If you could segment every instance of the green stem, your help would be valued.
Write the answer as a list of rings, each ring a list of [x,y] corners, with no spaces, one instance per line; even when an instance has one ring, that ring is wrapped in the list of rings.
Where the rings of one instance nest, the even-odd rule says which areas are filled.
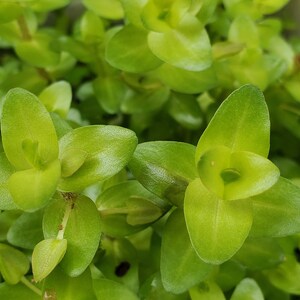
[[[23,39],[26,40],[31,40],[32,38],[32,37],[29,30],[25,17],[22,15],[17,19],[17,22],[19,26],[22,36]]]
[[[64,238],[64,235],[68,220],[70,216],[72,210],[74,206],[75,197],[77,197],[73,194],[69,193],[62,193],[63,196],[67,202],[65,211],[62,222],[61,223],[59,227],[59,230],[57,235],[57,239],[61,239],[60,240]]]
[[[24,276],[21,278],[21,282],[27,287],[37,294],[37,295],[42,296],[42,291],[34,285]]]

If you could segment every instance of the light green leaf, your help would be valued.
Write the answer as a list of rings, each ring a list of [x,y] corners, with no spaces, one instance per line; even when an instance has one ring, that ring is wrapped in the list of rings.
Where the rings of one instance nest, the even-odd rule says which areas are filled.
[[[16,172],[11,175],[8,181],[8,186],[14,202],[17,206],[23,210],[31,212],[44,207],[51,198],[55,191],[59,180],[61,171],[60,168],[60,164],[59,160],[54,160],[54,161],[44,166],[44,169],[29,169],[21,171]]]
[[[120,1],[122,4],[125,14],[126,18],[130,23],[139,28],[144,28],[144,26],[141,19],[141,13],[144,6],[147,2],[149,0],[120,0]]]
[[[224,300],[226,299],[222,291],[218,285],[215,282],[211,281],[205,281],[194,287],[189,290],[189,295],[190,293],[191,300]]]
[[[0,3],[0,24],[5,23],[11,22],[12,21],[19,17],[22,13],[23,12],[23,8],[17,3],[1,2]]]
[[[57,236],[63,217],[67,209],[69,212],[69,216],[66,227],[61,230],[65,230],[63,236],[68,241],[68,248],[64,257],[61,262],[61,266],[68,275],[73,277],[81,275],[91,262],[98,248],[101,232],[100,220],[98,212],[95,205],[92,200],[84,196],[79,196],[73,195],[71,200],[63,199],[62,196],[56,195],[50,205],[46,208],[43,221],[43,230],[45,238],[52,239]]]
[[[20,88],[15,88],[8,92],[4,100],[2,114],[1,126],[3,147],[8,159],[17,170],[23,170],[32,168],[32,161],[30,161],[30,155],[32,158],[32,153],[28,153],[24,147],[26,143],[37,144],[36,148],[37,164],[44,165],[58,158],[58,145],[55,130],[49,114],[38,98],[29,92]]]
[[[153,213],[160,211],[160,213],[167,208],[168,204],[147,190],[138,182],[134,180],[130,180],[114,185],[106,190],[97,198],[96,203],[100,215],[102,232],[103,232],[111,236],[125,236],[144,229],[146,225],[155,220],[150,218],[144,213],[139,217],[138,209],[134,208],[132,212],[131,211],[134,204],[140,205],[139,204],[140,199],[143,203],[147,200],[147,205],[151,204],[152,208],[151,210]],[[142,224],[136,224],[137,220],[142,220]],[[128,220],[128,216],[131,212],[131,217]],[[154,218],[154,215],[149,216]],[[152,209],[155,207],[154,212]],[[129,221],[135,221],[133,223]]]
[[[42,220],[43,212],[44,211],[40,210],[34,213],[23,213],[13,224],[10,228],[7,234],[7,238],[8,242],[15,246],[27,249],[33,249],[36,244],[43,240],[43,234],[41,224],[42,226]]]
[[[30,3],[30,9],[31,7],[34,11],[43,12],[49,12],[63,7],[67,5],[72,1],[70,0],[39,0],[37,1],[32,1],[32,3]]]
[[[29,268],[29,261],[26,255],[20,251],[8,245],[4,244],[0,244],[0,272],[7,283],[14,285],[18,283],[24,275],[28,272]]]
[[[151,50],[159,59],[176,67],[187,70],[194,71],[201,71],[211,66],[211,48],[209,38],[207,33],[198,19],[190,15],[186,15],[176,30],[171,30],[164,33],[152,32],[148,33],[148,43]],[[176,51],[173,50],[175,46]]]
[[[109,41],[107,45],[106,50],[105,57],[109,64],[116,68],[129,72],[140,73],[152,70],[158,67],[162,63],[150,50],[147,43],[147,31],[140,29],[129,24],[116,33]]]
[[[101,107],[107,112],[111,114],[119,112],[121,103],[124,98],[126,90],[126,86],[119,78],[111,77],[97,77],[93,82],[93,88],[98,101]]]
[[[18,210],[2,210],[0,214],[0,241],[7,241],[7,235],[8,231],[17,218],[22,214],[22,212]]]
[[[64,81],[59,81],[50,85],[46,88],[39,94],[39,98],[41,101],[45,106],[49,112],[54,112],[61,116],[62,118],[66,118],[67,115],[70,108],[71,103],[72,99],[72,93],[71,86],[68,82]]]
[[[112,300],[138,300],[139,298],[130,290],[124,285],[108,279],[100,278],[102,279],[95,279],[93,282],[93,286],[94,290],[97,300],[109,299]]]
[[[32,266],[34,278],[35,281],[40,281],[47,277],[59,263],[62,259],[67,249],[67,239],[58,239],[53,238],[47,239],[42,241],[35,246],[32,256]]]
[[[247,239],[244,244],[239,251],[235,254],[234,259],[238,261],[248,268],[248,269],[255,270],[265,269],[273,267],[279,264],[285,260],[285,256],[283,251],[275,239],[267,238],[262,239]]]
[[[104,180],[114,175],[124,168],[130,159],[135,149],[137,143],[137,139],[135,133],[128,129],[117,126],[107,125],[94,125],[77,128],[67,134],[60,139],[60,158],[62,166],[62,179],[59,184],[60,189],[66,191],[79,191],[92,184],[98,181]]]
[[[152,31],[161,32],[165,32],[177,27],[182,19],[189,9],[191,4],[190,0],[165,1],[148,0],[146,5],[143,8],[141,12],[141,18],[144,25],[148,30]]]
[[[80,29],[82,40],[87,44],[98,44],[103,40],[104,36],[104,25],[102,21],[96,14],[91,11],[86,11],[83,15],[80,24]]]
[[[8,180],[15,170],[6,157],[5,153],[3,152],[1,153],[0,154],[0,167],[1,165],[0,172],[0,210],[6,210],[17,209],[16,205],[13,201],[12,197],[9,191],[8,184]]]
[[[211,67],[201,71],[191,71],[175,67],[166,63],[153,71],[164,84],[168,86],[173,90],[179,92],[189,94],[194,94],[203,92],[208,90],[216,86],[217,82],[216,75],[213,67]]]
[[[290,1],[287,0],[254,0],[254,4],[257,8],[257,10],[261,11],[262,14],[272,14],[278,11],[283,7]]]
[[[189,236],[187,231],[183,213],[177,209],[168,219],[163,231],[161,253],[161,272],[162,282],[166,290],[176,294],[182,293],[205,279],[212,268],[212,266],[203,262],[198,256],[191,244]]]
[[[13,289],[11,285],[4,282],[5,283],[0,283],[0,297],[1,299],[10,300],[23,299],[40,300],[41,296],[37,294],[27,287],[22,283],[19,283],[13,286]]]
[[[264,97],[260,90],[254,86],[250,85],[245,85],[233,92],[221,105],[210,122],[208,126],[202,135],[198,143],[196,153],[196,162],[198,162],[203,153],[209,149],[218,146],[225,146],[229,148],[233,151],[247,151],[255,153],[265,157],[269,154],[270,124],[268,110]]]
[[[211,149],[205,152],[201,157],[198,163],[198,172],[203,184],[211,191],[215,193],[220,198],[226,200],[234,200],[247,198],[266,191],[276,183],[280,175],[279,170],[271,161],[263,157],[253,153],[244,151],[231,152],[229,148],[222,146]]]
[[[53,272],[48,276],[47,276],[43,284],[44,294],[44,298],[50,299],[51,296],[57,299],[62,300],[97,300],[93,292],[92,280],[90,270],[86,270],[84,273],[77,277],[70,277],[63,272],[59,266],[53,270]]]
[[[188,185],[185,196],[184,203],[184,210],[187,227],[192,244],[200,258],[206,262],[214,264],[220,264],[229,259],[240,249],[249,233],[252,223],[252,208],[250,200],[228,201],[220,199],[206,189],[202,184],[200,179],[196,179]]]
[[[114,20],[123,18],[124,14],[121,3],[119,0],[108,0],[110,1],[102,0],[83,0],[83,3],[87,8],[103,18],[112,19]]]
[[[264,300],[264,296],[260,288],[256,282],[256,281],[250,278],[245,278],[238,284],[233,293],[230,299],[231,300]]]
[[[250,235],[254,237],[280,237],[295,234],[299,232],[300,224],[300,204],[299,200],[300,188],[281,176],[277,183],[272,188],[261,194],[251,198],[253,205],[253,224]]]
[[[37,33],[32,39],[28,40],[22,40],[15,44],[15,50],[19,57],[27,63],[33,66],[43,68],[50,67],[55,65],[59,63],[60,54],[57,52],[52,51],[50,45],[52,41],[52,36],[44,33]]]
[[[194,179],[197,175],[193,160],[195,147],[193,145],[178,142],[156,141],[139,144],[129,164],[129,167],[137,180],[149,190],[160,197],[168,200],[178,206],[183,206],[184,193],[189,182]]]

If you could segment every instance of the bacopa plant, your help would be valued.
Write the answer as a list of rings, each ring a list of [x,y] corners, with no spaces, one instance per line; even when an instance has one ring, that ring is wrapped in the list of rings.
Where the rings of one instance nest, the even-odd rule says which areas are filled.
[[[286,9],[297,5],[297,1],[279,0],[175,0],[20,0],[16,1],[0,0],[0,110],[1,132],[0,155],[0,299],[11,300],[43,299],[74,300],[206,300],[287,300],[298,299],[300,294],[300,122],[300,40],[293,32],[293,21],[285,16]]]

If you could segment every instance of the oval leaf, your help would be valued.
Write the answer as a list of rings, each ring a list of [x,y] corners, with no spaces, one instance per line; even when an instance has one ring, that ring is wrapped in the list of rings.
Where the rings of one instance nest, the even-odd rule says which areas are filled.
[[[67,239],[60,239],[52,238],[48,239],[42,241],[35,246],[32,256],[32,266],[34,278],[35,281],[40,281],[49,275],[62,259],[67,249]]]
[[[171,214],[164,228],[162,239],[161,256],[161,277],[163,285],[167,291],[177,294],[183,293],[184,292],[197,284],[207,277],[212,268],[212,266],[202,261],[196,253],[191,244],[189,236],[186,227],[183,212],[177,210]],[[177,235],[180,238],[176,238]]]
[[[22,170],[32,168],[33,164],[45,164],[58,158],[58,147],[57,138],[54,127],[49,114],[43,105],[36,96],[25,90],[20,88],[16,88],[9,91],[5,97],[3,105],[1,127],[3,147],[8,159],[17,170]],[[35,157],[36,161],[32,161]]]
[[[200,71],[208,68],[211,64],[211,48],[209,38],[207,33],[198,19],[191,15],[186,14],[182,22],[176,30],[168,30],[166,33],[150,32],[148,36],[148,45],[152,52],[161,60],[179,68],[192,71]],[[173,50],[175,46],[176,51]]]
[[[99,214],[93,201],[84,196],[70,196],[76,198],[67,201],[60,196],[56,195],[54,200],[50,204],[45,211],[43,222],[43,230],[45,238],[53,238],[57,236],[64,215],[67,209],[69,212],[69,217],[66,225],[63,237],[68,241],[68,248],[64,257],[60,265],[69,276],[79,276],[88,266],[94,257],[99,245],[101,230]]]
[[[12,247],[5,244],[0,244],[0,271],[5,281],[9,284],[17,284],[21,279],[29,270],[29,261],[26,255],[20,251]]]
[[[71,87],[69,83],[65,81],[60,81],[52,84],[46,88],[39,94],[39,98],[41,101],[45,106],[49,112],[54,112],[61,116],[62,118],[66,118],[67,115],[71,104],[72,96],[72,92]]]
[[[99,125],[95,125],[77,128],[62,137],[59,144],[60,148],[60,158],[62,166],[62,179],[59,184],[59,188],[64,191],[79,191],[92,184],[98,181],[104,180],[119,172],[129,161],[133,153],[137,143],[137,139],[135,133],[128,129],[116,126],[109,125],[105,126]]]
[[[57,159],[51,163],[47,165],[45,169],[30,169],[16,172],[11,175],[8,182],[9,190],[13,198],[14,203],[23,210],[28,211],[34,211],[43,207],[44,207],[51,198],[57,188],[57,184],[60,177],[60,163]]]
[[[196,162],[198,162],[203,153],[209,149],[218,146],[225,146],[229,148],[233,151],[246,151],[253,152],[262,156],[267,157],[269,151],[270,125],[268,110],[264,97],[260,90],[254,86],[250,85],[245,85],[233,92],[221,105],[210,122],[208,126],[202,135],[198,143],[196,153]]]
[[[196,179],[189,184],[186,193],[184,203],[184,211],[187,227],[192,244],[198,255],[206,262],[214,264],[220,264],[229,259],[240,249],[249,233],[252,223],[252,208],[250,200],[228,201],[220,199],[206,189],[202,184],[200,179]]]
[[[245,278],[238,284],[233,293],[230,299],[231,300],[263,300],[265,299],[263,294],[260,288],[256,282],[256,281],[250,278]]]
[[[193,160],[194,156],[195,147],[188,144],[177,142],[168,142],[156,141],[139,144],[130,162],[129,167],[139,182],[152,192],[160,197],[170,201],[176,205],[183,206],[184,193],[189,182],[197,176]]]
[[[106,59],[110,64],[116,68],[129,72],[138,73],[145,72],[156,68],[163,62],[155,56],[150,50],[147,43],[147,31],[133,26],[134,25],[127,25],[113,36],[109,41],[106,48]]]

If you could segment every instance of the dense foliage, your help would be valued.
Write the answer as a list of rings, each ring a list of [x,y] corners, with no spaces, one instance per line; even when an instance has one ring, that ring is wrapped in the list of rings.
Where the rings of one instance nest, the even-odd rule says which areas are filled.
[[[210,300],[278,300],[296,299],[300,293],[300,103],[300,38],[287,39],[285,33],[292,23],[277,13],[290,1],[285,0],[61,0],[0,0],[0,73],[1,125],[0,182],[0,299],[119,300]]]

